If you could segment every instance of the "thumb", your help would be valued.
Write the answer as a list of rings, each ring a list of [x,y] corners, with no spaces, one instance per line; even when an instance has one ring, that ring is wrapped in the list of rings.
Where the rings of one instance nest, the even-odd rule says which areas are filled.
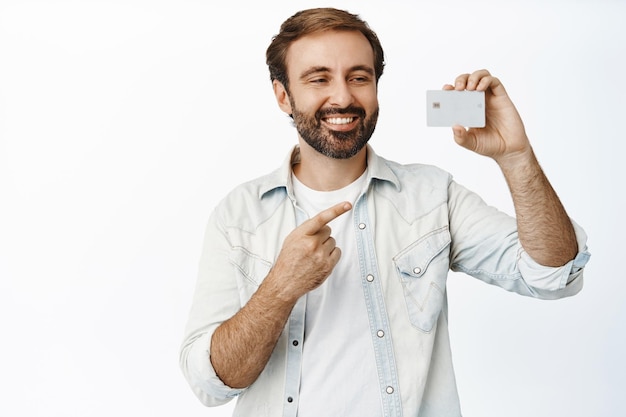
[[[472,151],[476,151],[476,142],[475,137],[470,131],[465,129],[462,125],[455,125],[452,127],[454,139],[457,144],[463,147]]]

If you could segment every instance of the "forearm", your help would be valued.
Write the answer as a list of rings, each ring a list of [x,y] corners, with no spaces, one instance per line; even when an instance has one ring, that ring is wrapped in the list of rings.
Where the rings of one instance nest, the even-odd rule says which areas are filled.
[[[220,325],[213,334],[211,342],[210,357],[214,370],[222,381],[231,388],[245,388],[254,382],[264,369],[283,330],[291,312],[298,299],[303,295],[321,285],[330,274],[341,256],[341,250],[335,246],[335,241],[327,224],[334,219],[350,210],[353,206],[347,202],[342,202],[323,211],[300,225],[287,236],[274,266],[257,290],[244,307],[231,318]]]
[[[211,362],[218,376],[224,383],[232,388],[245,388],[254,382],[263,370],[269,359],[285,325],[293,307],[297,300],[289,299],[280,299],[272,287],[271,279],[266,280],[243,308],[230,319],[220,325],[212,336],[210,355]]]
[[[555,267],[563,265],[573,259],[578,251],[575,233],[571,222],[564,208],[540,166],[531,148],[513,157],[498,161],[508,184],[513,199],[517,221],[519,238],[526,252],[537,262],[542,265]]]

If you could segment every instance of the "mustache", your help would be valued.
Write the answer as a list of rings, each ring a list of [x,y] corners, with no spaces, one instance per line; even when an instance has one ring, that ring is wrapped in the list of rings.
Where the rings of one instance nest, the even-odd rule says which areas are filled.
[[[321,109],[316,112],[315,116],[318,121],[323,118],[335,115],[353,114],[358,116],[362,119],[365,119],[366,113],[364,109],[360,107],[354,106],[349,106],[344,108],[331,108]]]

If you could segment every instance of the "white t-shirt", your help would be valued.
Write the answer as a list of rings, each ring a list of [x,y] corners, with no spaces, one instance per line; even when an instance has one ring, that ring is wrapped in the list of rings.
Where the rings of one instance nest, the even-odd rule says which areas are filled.
[[[333,236],[342,252],[342,256],[331,274],[321,286],[307,294],[303,356],[298,417],[341,416],[367,417],[383,416],[372,339],[361,280],[352,212],[348,212],[329,223]],[[316,191],[306,187],[292,174],[296,204],[311,217],[328,208],[343,201],[349,201],[354,205],[367,183],[365,174],[343,189],[327,192]]]

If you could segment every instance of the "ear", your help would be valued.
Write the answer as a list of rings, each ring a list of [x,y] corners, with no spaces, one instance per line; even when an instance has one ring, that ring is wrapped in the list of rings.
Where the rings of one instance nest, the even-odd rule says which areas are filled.
[[[277,80],[273,80],[273,88],[276,99],[279,106],[281,110],[291,116],[293,112],[291,106],[291,102],[289,98],[289,95],[283,84]]]

